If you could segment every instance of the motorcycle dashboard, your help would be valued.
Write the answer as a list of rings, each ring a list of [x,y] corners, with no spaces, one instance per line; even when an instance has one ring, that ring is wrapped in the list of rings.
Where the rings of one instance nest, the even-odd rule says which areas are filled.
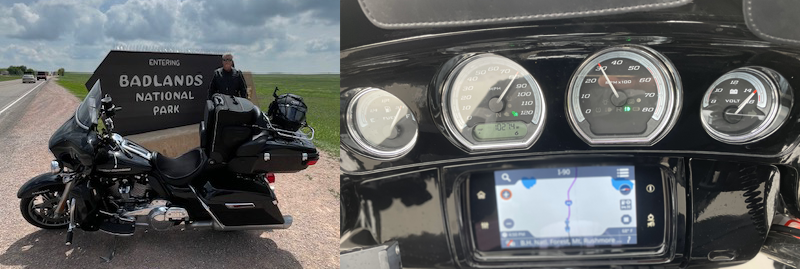
[[[773,133],[754,143],[730,144],[716,139],[704,130],[701,109],[707,92],[717,79],[736,69],[757,66],[773,70],[786,78],[778,84],[800,87],[800,48],[773,44],[758,38],[745,24],[741,0],[697,1],[678,8],[576,19],[561,18],[541,21],[404,29],[380,27],[364,15],[358,1],[342,1],[341,122],[347,122],[349,104],[364,88],[378,89],[403,111],[387,110],[375,120],[385,120],[387,137],[404,130],[396,115],[405,115],[416,136],[406,152],[393,158],[382,158],[359,148],[346,124],[341,124],[342,251],[368,245],[357,231],[369,231],[376,242],[400,241],[404,266],[425,267],[456,263],[460,268],[549,267],[578,265],[667,264],[718,265],[744,263],[757,256],[765,240],[777,188],[776,183],[796,180],[795,150],[800,141],[800,121],[791,116]],[[616,119],[626,113],[641,113],[644,121],[616,121],[636,125],[623,130],[610,125],[573,126],[577,112]],[[575,129],[590,130],[595,127],[609,128],[592,132],[595,136],[653,130],[654,138],[643,143],[595,143],[591,134],[583,136]],[[575,210],[587,200],[599,202],[584,207],[602,221],[590,223]],[[588,103],[599,93],[615,96],[634,96]],[[629,169],[627,181],[618,181],[617,169]],[[581,104],[581,110],[570,111],[570,103]],[[800,110],[795,104],[787,115],[797,115]],[[668,121],[663,129],[652,123],[659,120]],[[718,102],[738,103],[738,97]],[[641,88],[644,83],[654,83],[657,87]],[[620,55],[601,53],[611,48]],[[638,103],[651,104],[646,112]],[[619,107],[603,107],[617,101]],[[533,113],[521,112],[527,105]]]

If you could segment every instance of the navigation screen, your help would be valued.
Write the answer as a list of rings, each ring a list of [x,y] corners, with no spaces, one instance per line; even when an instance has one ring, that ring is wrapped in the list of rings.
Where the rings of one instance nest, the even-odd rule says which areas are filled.
[[[557,168],[506,170],[495,171],[494,175],[501,249],[526,248],[585,247],[632,245],[637,244],[637,223],[634,166],[587,166]]]

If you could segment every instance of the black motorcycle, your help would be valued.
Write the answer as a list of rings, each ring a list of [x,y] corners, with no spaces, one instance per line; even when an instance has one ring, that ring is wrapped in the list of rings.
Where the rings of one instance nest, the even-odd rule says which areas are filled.
[[[110,96],[104,97],[98,81],[92,88],[73,116],[54,133],[49,142],[49,148],[56,158],[51,165],[51,172],[36,176],[23,185],[18,192],[21,213],[28,222],[38,227],[48,229],[67,229],[67,245],[71,244],[74,227],[78,227],[86,231],[103,231],[116,235],[132,235],[137,225],[160,231],[182,224],[188,228],[210,228],[216,230],[255,230],[286,229],[292,225],[292,216],[282,214],[270,183],[274,183],[274,174],[300,171],[317,162],[319,154],[312,142],[314,130],[305,123],[306,108],[301,98],[292,94],[277,95],[268,113],[263,113],[247,99],[217,94],[207,101],[205,117],[200,126],[201,146],[173,159],[145,148],[113,132],[115,113],[122,108],[115,107]]]

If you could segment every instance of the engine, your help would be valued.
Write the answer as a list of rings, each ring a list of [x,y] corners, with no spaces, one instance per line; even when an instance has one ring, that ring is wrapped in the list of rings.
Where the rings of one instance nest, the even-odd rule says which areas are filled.
[[[147,204],[151,198],[150,192],[152,191],[149,185],[146,176],[138,175],[127,178],[120,178],[112,179],[114,183],[109,189],[109,193],[114,199],[114,203],[121,209],[126,210],[130,210],[140,204]]]
[[[146,175],[137,175],[127,178],[120,178],[112,179],[108,192],[111,196],[111,202],[117,206],[117,213],[124,218],[134,221],[139,225],[146,225],[155,230],[159,231],[166,230],[182,221],[189,220],[189,214],[185,209],[180,207],[170,206],[168,201],[158,198],[150,187]]]

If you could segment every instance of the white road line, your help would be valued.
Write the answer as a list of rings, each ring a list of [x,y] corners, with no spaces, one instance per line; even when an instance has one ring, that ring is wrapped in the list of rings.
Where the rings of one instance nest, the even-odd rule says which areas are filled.
[[[26,93],[22,96],[17,99],[13,102],[5,107],[1,110],[0,111],[0,115],[10,108],[16,103],[38,88],[48,82],[46,81],[41,83]]]

